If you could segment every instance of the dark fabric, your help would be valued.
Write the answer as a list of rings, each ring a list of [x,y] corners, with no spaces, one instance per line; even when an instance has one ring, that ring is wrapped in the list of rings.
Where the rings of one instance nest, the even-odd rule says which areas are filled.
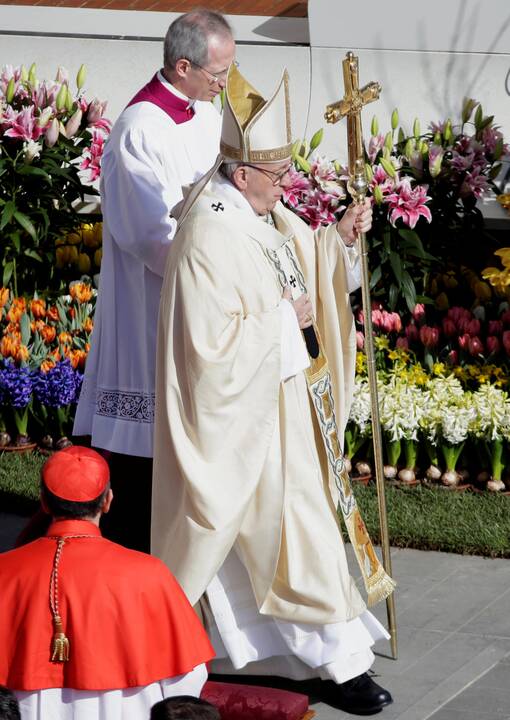
[[[110,480],[114,498],[109,512],[101,517],[101,530],[104,537],[125,547],[143,552],[150,553],[151,504],[152,486],[152,459],[106,452],[102,451],[110,467]]]
[[[219,709],[222,720],[301,720],[307,712],[309,704],[308,699],[305,695],[274,688],[211,681],[207,681],[201,693],[201,698],[208,701]]]

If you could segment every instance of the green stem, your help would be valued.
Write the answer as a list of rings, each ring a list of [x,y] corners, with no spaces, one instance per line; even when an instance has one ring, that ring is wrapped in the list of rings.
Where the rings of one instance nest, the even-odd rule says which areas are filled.
[[[14,417],[15,423],[17,430],[20,435],[27,435],[28,421],[28,405],[24,408],[14,408]]]
[[[503,450],[503,439],[498,439],[493,441],[492,446],[491,462],[492,478],[494,480],[500,481],[505,464],[502,462]]]
[[[401,444],[400,440],[395,441],[387,440],[386,443],[386,448],[388,460],[389,465],[396,466],[400,457],[401,453]]]
[[[439,466],[439,460],[438,455],[437,446],[433,445],[429,440],[425,440],[425,448],[431,465]]]
[[[16,259],[17,258],[13,257],[13,286],[14,296],[18,298],[18,293],[17,274],[17,270]]]
[[[441,449],[446,463],[446,467],[448,471],[455,471],[457,463],[465,443],[463,442],[458,445],[441,444]]]
[[[404,440],[405,458],[405,464],[407,469],[413,470],[416,466],[417,452],[418,452],[416,440]]]

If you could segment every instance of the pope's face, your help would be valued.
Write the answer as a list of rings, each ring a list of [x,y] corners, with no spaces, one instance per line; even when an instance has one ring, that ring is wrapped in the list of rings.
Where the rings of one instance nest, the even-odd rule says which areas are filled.
[[[235,43],[231,37],[210,36],[208,44],[208,57],[206,62],[201,66],[189,63],[186,71],[184,92],[190,99],[206,101],[210,101],[219,94],[221,90],[225,88],[228,69],[235,56]]]
[[[246,187],[244,191],[244,195],[257,214],[261,215],[265,215],[272,211],[277,202],[281,200],[282,195],[289,182],[289,177],[288,172],[292,165],[289,158],[277,163],[259,163],[243,166],[246,170]]]

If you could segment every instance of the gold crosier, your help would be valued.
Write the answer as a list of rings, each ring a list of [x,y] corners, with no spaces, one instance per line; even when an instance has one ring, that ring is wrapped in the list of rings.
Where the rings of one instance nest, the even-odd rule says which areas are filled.
[[[363,204],[368,186],[366,176],[361,117],[361,110],[365,105],[378,99],[381,91],[380,83],[372,82],[359,89],[358,58],[350,51],[343,61],[344,99],[327,106],[325,116],[328,123],[335,123],[343,117],[347,117],[347,127],[349,174],[348,189],[355,204]],[[362,298],[365,332],[365,350],[367,361],[372,417],[372,430],[380,526],[383,566],[388,575],[392,576],[383,469],[382,440],[379,413],[376,370],[372,326],[370,288],[367,253],[367,243],[365,233],[358,233],[357,241],[361,262]],[[397,633],[394,595],[390,594],[386,599],[388,622],[392,655],[397,659]]]

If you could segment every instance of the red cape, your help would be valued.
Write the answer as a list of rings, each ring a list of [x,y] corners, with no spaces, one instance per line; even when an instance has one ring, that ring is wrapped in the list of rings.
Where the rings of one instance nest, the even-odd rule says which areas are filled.
[[[151,80],[139,91],[129,103],[127,107],[142,102],[149,102],[157,106],[165,112],[177,125],[188,121],[194,116],[195,112],[193,108],[189,104],[189,102],[175,95],[160,82],[156,73]]]
[[[0,556],[0,683],[14,690],[35,690],[66,687],[82,690],[106,690],[148,685],[161,679],[185,674],[214,656],[214,651],[201,624],[180,587],[164,564],[157,558],[122,547],[101,537],[100,530],[90,522],[81,520],[54,521],[46,535],[90,535],[94,537],[70,539],[65,543],[59,569],[59,602],[64,631],[70,642],[70,661],[63,663],[50,662],[50,652],[53,630],[49,601],[49,583],[56,546],[55,539],[44,537]]]

